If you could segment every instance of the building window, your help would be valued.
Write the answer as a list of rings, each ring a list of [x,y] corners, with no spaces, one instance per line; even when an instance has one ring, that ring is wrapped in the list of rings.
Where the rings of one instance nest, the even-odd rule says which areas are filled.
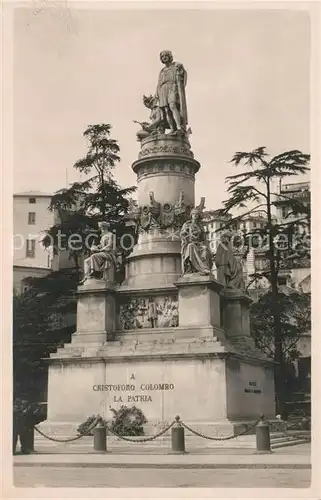
[[[28,239],[26,242],[26,257],[29,258],[35,258],[35,250],[36,240],[32,240]]]
[[[29,204],[35,204],[36,202],[36,198],[29,198]]]
[[[34,225],[36,221],[36,213],[34,212],[29,212],[28,215],[28,224],[30,225]]]

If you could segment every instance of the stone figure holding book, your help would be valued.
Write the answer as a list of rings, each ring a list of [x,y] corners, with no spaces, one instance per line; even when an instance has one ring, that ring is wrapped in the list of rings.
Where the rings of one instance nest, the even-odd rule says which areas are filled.
[[[100,222],[99,227],[102,234],[99,245],[93,245],[90,250],[91,254],[84,262],[84,277],[81,283],[82,284],[90,278],[99,278],[108,281],[114,281],[114,276],[117,263],[117,259],[115,249],[115,235],[109,231],[109,224],[106,222]]]

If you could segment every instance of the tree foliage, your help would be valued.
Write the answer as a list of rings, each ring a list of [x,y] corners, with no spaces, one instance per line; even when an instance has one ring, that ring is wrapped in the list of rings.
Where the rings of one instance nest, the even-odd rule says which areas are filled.
[[[283,292],[279,291],[278,297],[279,299],[280,321],[281,336],[283,357],[285,363],[289,364],[295,360],[301,355],[298,349],[298,340],[305,334],[309,334],[311,327],[311,298],[310,294],[305,294],[295,291],[287,294]],[[251,306],[251,331],[257,345],[269,358],[274,359],[275,354],[274,335],[274,302],[272,294],[269,290],[255,302]]]
[[[75,328],[76,302],[73,292],[76,288],[79,278],[79,273],[75,270],[54,272],[47,278],[29,278],[28,282],[30,289],[22,295],[13,296],[13,344],[14,392],[17,397],[27,397],[27,399],[41,398],[46,386],[47,365],[43,358],[48,358],[51,353],[56,351],[58,347],[70,341],[71,335]]]
[[[131,201],[130,195],[136,190],[135,186],[120,188],[113,175],[116,165],[120,162],[118,142],[111,138],[111,125],[107,124],[89,126],[83,134],[88,144],[88,150],[85,156],[75,162],[74,169],[88,177],[83,181],[75,182],[70,186],[57,192],[51,199],[50,210],[58,214],[58,219],[55,225],[47,230],[48,236],[44,242],[47,246],[53,242],[56,254],[61,248],[68,249],[70,256],[74,261],[76,266],[79,266],[79,259],[82,255],[87,254],[91,245],[97,238],[98,223],[102,221],[109,221],[112,232],[114,231],[118,239],[124,234],[125,228],[124,216],[128,211]],[[65,235],[63,242],[61,235]],[[131,231],[126,228],[126,232]]]

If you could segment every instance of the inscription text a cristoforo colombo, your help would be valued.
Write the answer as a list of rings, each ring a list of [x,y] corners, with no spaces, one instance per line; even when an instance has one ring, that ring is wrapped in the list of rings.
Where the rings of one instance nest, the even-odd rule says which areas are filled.
[[[98,385],[100,384],[93,385],[93,391],[106,391],[108,392],[117,391],[121,392],[126,391],[133,391],[137,390],[146,391],[169,390],[175,389],[174,384],[170,383],[171,384],[165,383],[161,383],[159,384],[140,384],[137,388],[135,384],[106,384]]]

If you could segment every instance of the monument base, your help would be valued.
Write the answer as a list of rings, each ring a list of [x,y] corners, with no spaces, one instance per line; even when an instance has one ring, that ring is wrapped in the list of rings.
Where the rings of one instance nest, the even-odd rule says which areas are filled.
[[[147,433],[153,435],[175,419],[175,415],[180,415],[182,421],[199,431],[210,436],[225,436],[239,433],[255,422],[263,412],[267,418],[274,418],[274,396],[273,367],[254,349],[245,346],[246,353],[228,341],[219,341],[216,337],[176,338],[174,328],[167,338],[140,341],[133,339],[109,342],[95,348],[70,344],[53,355],[50,359],[48,393],[48,422],[44,424],[53,428],[67,425],[72,437],[77,426],[93,414],[99,414],[108,420],[112,418],[111,408],[117,409],[122,405],[139,407],[148,419]]]

